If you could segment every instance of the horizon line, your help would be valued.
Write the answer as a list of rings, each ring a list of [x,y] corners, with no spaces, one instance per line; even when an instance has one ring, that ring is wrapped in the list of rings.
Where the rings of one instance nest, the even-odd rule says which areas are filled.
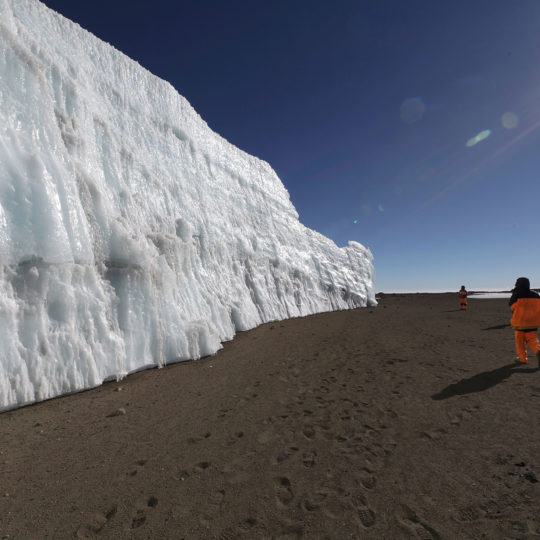
[[[423,290],[411,289],[403,289],[399,290],[380,290],[374,294],[404,294],[427,293],[446,293],[457,292],[457,290],[449,289],[427,289]],[[471,292],[501,292],[499,293],[511,292],[511,289],[499,288],[469,288],[468,291]]]

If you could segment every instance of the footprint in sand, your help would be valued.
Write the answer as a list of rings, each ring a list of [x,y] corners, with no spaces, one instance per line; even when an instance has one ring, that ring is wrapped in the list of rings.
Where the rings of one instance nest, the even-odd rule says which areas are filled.
[[[479,510],[472,506],[470,507],[465,507],[458,509],[454,516],[455,520],[461,523],[468,523],[476,520],[481,517]]]
[[[118,506],[115,504],[108,508],[104,513],[98,513],[91,517],[88,523],[79,526],[75,534],[75,538],[82,539],[86,539],[95,538],[95,534],[100,533],[110,520],[117,514]]]
[[[279,464],[285,461],[297,452],[299,451],[299,448],[295,447],[290,447],[280,453],[274,460],[274,464]]]
[[[252,533],[257,524],[257,519],[250,517],[246,519],[238,525],[233,527],[229,527],[221,532],[218,536],[219,540],[236,540],[239,538],[254,536],[250,533]]]
[[[196,437],[191,437],[187,439],[187,442],[191,444],[196,444],[202,441],[211,437],[211,433],[210,432],[206,432],[206,433],[200,436]]]
[[[284,506],[286,507],[290,505],[294,498],[291,484],[289,479],[285,477],[281,477],[276,479],[275,484],[275,489],[277,502],[279,506]]]
[[[301,524],[295,523],[283,523],[281,531],[277,535],[272,537],[273,540],[299,540],[305,537],[303,528]]]
[[[398,522],[410,533],[414,535],[421,540],[440,540],[440,535],[428,524],[420,519],[412,509],[404,505],[401,509],[400,515],[397,516]]]
[[[364,467],[359,474],[359,480],[362,486],[368,490],[372,490],[376,485],[376,478],[370,469]]]
[[[269,429],[259,433],[257,436],[257,442],[260,444],[266,444],[275,439],[276,435],[273,429]]]
[[[138,510],[136,514],[132,520],[131,527],[131,529],[136,529],[142,526],[143,526],[146,521],[146,516],[144,511],[142,510]]]
[[[222,418],[228,415],[228,414],[231,410],[232,409],[224,408],[222,409],[220,409],[218,416],[220,418]]]
[[[223,444],[223,446],[228,447],[235,445],[238,441],[244,437],[244,432],[240,431],[236,433],[235,433],[234,437],[230,438],[227,442]]]
[[[243,454],[243,457],[238,459],[234,459],[225,463],[221,471],[225,475],[225,479],[227,483],[232,485],[246,483],[251,479],[249,472],[245,468],[245,460],[248,460],[252,458],[256,455],[254,452],[248,452]]]
[[[146,510],[144,509],[138,509],[135,516],[132,519],[131,525],[131,529],[136,529],[144,525],[147,519]],[[158,504],[158,498],[154,496],[149,496],[146,502],[146,508],[155,508]]]
[[[359,524],[364,528],[368,528],[372,527],[375,523],[376,519],[375,514],[368,505],[364,497],[360,494],[357,494],[350,498],[350,503],[355,511]]]
[[[135,462],[135,465],[138,467],[143,467],[147,462],[147,460],[146,459],[142,459]],[[140,469],[137,468],[133,469],[127,473],[130,476],[135,476],[138,474],[139,470]]]
[[[185,481],[186,479],[190,477],[190,473],[187,470],[183,469],[178,472],[176,478],[177,479],[181,481]]]
[[[310,426],[306,426],[302,431],[302,435],[307,439],[309,440],[313,440],[316,436],[316,432],[314,428]]]
[[[440,538],[439,534],[433,529],[426,524],[421,522],[417,522],[413,520],[404,520],[403,522],[405,526],[421,540],[439,540]]]
[[[361,525],[365,528],[372,527],[375,523],[375,514],[368,506],[364,506],[357,509],[357,515]]]
[[[327,500],[332,491],[324,487],[320,487],[305,498],[301,505],[303,509],[309,512],[312,512],[320,509],[321,505],[323,505]]]
[[[422,431],[420,435],[425,438],[432,440],[437,440],[439,439],[448,433],[447,429],[439,428],[437,429],[423,432]]]
[[[193,468],[194,472],[200,473],[210,468],[211,464],[212,463],[205,461],[204,461],[197,463]]]
[[[220,490],[211,494],[210,494],[208,502],[209,508],[212,514],[218,514],[221,512],[221,508],[225,497],[225,490]]]
[[[314,503],[309,499],[305,499],[302,503],[301,507],[308,512],[313,512],[319,509],[321,507],[320,506]]]
[[[305,467],[310,468],[314,466],[316,462],[316,456],[317,456],[316,452],[307,451],[309,452],[303,452],[302,460]]]

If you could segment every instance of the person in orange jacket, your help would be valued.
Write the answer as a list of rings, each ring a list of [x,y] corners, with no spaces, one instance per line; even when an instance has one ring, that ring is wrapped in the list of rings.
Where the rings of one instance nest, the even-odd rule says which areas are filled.
[[[528,278],[521,277],[516,280],[515,288],[513,289],[509,304],[513,312],[510,322],[515,334],[515,344],[519,362],[523,364],[527,364],[527,357],[526,344],[535,353],[538,359],[540,368],[540,346],[537,333],[540,326],[540,296],[534,291],[530,290],[530,282]]]
[[[464,285],[462,285],[460,290],[458,293],[460,301],[460,309],[462,310],[466,310],[467,308],[467,295],[468,293]]]

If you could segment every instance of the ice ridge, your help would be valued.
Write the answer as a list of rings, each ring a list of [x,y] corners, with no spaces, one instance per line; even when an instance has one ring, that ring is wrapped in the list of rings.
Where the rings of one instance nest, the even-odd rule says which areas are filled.
[[[138,370],[213,354],[238,331],[247,330],[267,321],[376,304],[373,290],[374,270],[370,251],[357,242],[340,249],[331,240],[303,226],[284,186],[268,163],[243,152],[212,131],[183,97],[167,84],[118,51],[36,0],[0,0],[0,411],[95,386]]]

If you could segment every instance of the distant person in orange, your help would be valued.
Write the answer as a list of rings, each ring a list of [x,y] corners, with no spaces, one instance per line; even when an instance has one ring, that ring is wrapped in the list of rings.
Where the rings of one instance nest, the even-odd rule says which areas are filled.
[[[464,285],[462,285],[460,290],[458,293],[460,301],[460,309],[462,310],[466,310],[467,308],[467,297],[468,293]]]
[[[540,368],[540,344],[538,340],[538,327],[540,327],[540,297],[536,292],[531,290],[529,279],[521,276],[517,280],[510,299],[509,304],[513,312],[510,322],[515,334],[515,344],[519,362],[523,364],[527,364],[527,357],[526,344],[535,353],[538,359]]]

